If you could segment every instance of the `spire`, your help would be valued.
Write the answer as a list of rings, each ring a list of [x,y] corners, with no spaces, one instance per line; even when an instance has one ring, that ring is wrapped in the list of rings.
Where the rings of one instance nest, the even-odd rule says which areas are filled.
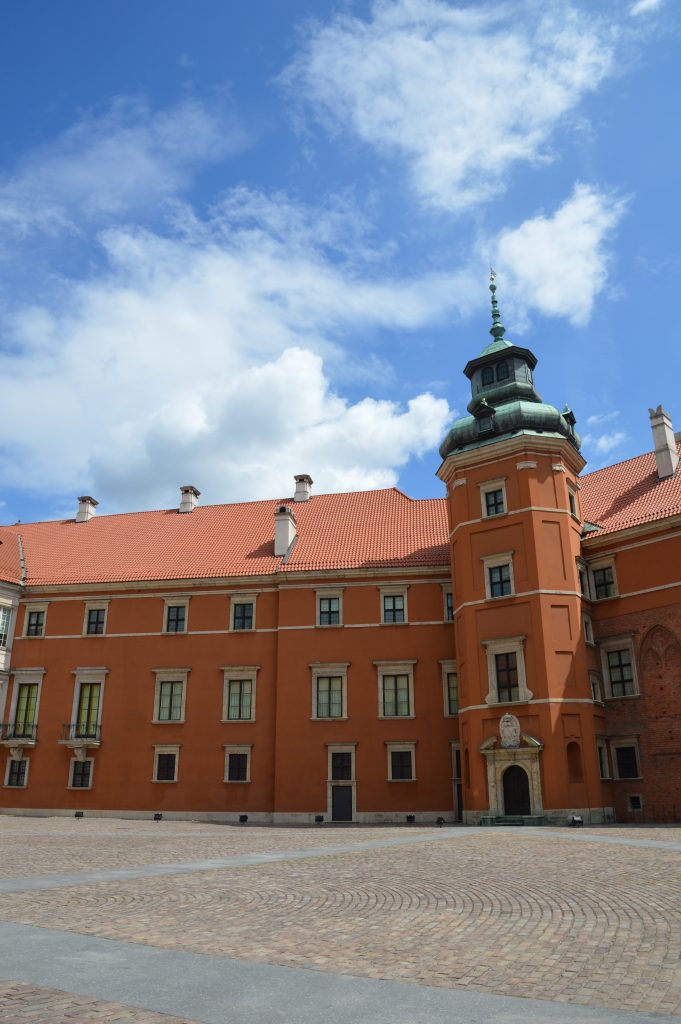
[[[491,293],[492,321],[492,326],[489,333],[494,337],[495,341],[501,340],[505,333],[505,328],[501,322],[501,318],[496,297],[496,283],[495,285],[496,275],[494,269],[490,266],[490,282],[489,289]]]

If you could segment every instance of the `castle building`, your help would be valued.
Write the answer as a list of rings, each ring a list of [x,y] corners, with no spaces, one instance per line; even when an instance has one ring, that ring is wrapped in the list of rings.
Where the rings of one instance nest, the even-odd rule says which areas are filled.
[[[414,501],[397,489],[318,495],[308,474],[298,475],[294,495],[272,500],[202,507],[195,486],[182,487],[176,509],[100,516],[94,498],[82,496],[74,519],[0,527],[0,809],[9,813],[153,814],[251,822],[546,822],[681,819],[681,479],[677,439],[664,409],[650,410],[655,451],[587,475],[572,411],[544,404],[534,385],[534,353],[506,339],[492,282],[492,342],[464,368],[473,392],[466,416],[453,424],[440,449],[446,497]]]

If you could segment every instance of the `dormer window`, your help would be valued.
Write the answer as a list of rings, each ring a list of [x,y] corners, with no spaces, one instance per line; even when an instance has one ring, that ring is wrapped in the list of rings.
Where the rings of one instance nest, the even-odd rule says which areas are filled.
[[[481,378],[481,382],[483,386],[488,386],[494,383],[494,371],[492,367],[488,366],[483,368]]]
[[[508,380],[509,375],[508,370],[508,363],[500,363],[497,367],[497,380]]]
[[[478,427],[479,433],[491,432],[493,428],[493,420],[491,416],[483,416],[478,419]]]

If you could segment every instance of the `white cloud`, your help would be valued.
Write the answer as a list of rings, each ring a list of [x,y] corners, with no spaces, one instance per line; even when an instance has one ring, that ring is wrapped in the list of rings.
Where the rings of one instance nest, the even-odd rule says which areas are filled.
[[[589,416],[586,421],[588,426],[595,426],[602,425],[620,416],[620,411],[612,411],[612,412],[601,414],[594,414]]]
[[[52,143],[34,150],[16,167],[13,174],[0,179],[0,225],[5,236],[24,237],[38,230],[52,234],[75,230],[84,221],[101,221],[146,207],[176,193],[186,186],[197,166],[223,159],[246,145],[246,137],[232,117],[210,110],[198,101],[188,100],[167,111],[153,112],[141,101],[119,99],[105,112],[87,114]]]
[[[620,431],[612,431],[614,432],[598,435],[586,434],[582,439],[583,447],[590,449],[599,455],[608,455],[615,449],[621,446],[627,438],[626,432]]]
[[[531,306],[545,315],[568,317],[573,324],[580,326],[588,323],[595,299],[606,285],[609,257],[605,245],[624,213],[625,201],[589,186],[578,183],[570,197],[551,215],[541,214],[525,221],[517,228],[503,231],[496,240],[496,267],[504,281],[504,303],[508,296],[520,311]]]
[[[581,13],[566,3],[543,5],[528,3],[458,7],[434,0],[375,0],[369,20],[340,14],[325,26],[315,24],[296,59],[282,76],[284,82],[302,96],[332,131],[347,130],[386,154],[403,156],[409,166],[415,189],[425,203],[455,211],[501,193],[510,169],[519,162],[537,163],[551,158],[549,143],[555,130],[612,69],[614,32],[599,16]]]
[[[452,414],[447,402],[428,393],[416,395],[405,405],[368,398],[349,402],[331,385],[330,374],[352,358],[344,348],[347,339],[383,327],[410,329],[431,321],[467,298],[468,279],[439,275],[409,281],[373,276],[361,262],[363,242],[350,257],[328,255],[337,237],[341,250],[350,246],[336,210],[302,210],[279,197],[277,201],[240,190],[230,194],[208,221],[198,221],[190,210],[178,207],[173,238],[142,230],[109,229],[100,236],[109,262],[106,273],[74,286],[67,302],[18,309],[8,321],[7,349],[0,357],[3,391],[4,446],[0,446],[0,477],[6,486],[62,496],[93,492],[107,509],[173,504],[179,484],[196,483],[208,502],[287,494],[295,472],[310,472],[319,491],[395,484],[401,465],[437,445]]]
[[[661,0],[636,0],[636,2],[632,4],[629,10],[630,15],[634,16],[656,10],[661,4]]]

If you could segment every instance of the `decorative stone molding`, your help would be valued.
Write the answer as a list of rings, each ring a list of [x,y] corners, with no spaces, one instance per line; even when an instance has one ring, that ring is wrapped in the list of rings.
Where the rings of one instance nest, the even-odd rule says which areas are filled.
[[[528,776],[529,786],[531,815],[543,815],[543,804],[539,756],[543,748],[541,741],[531,735],[520,732],[520,724],[517,718],[510,714],[505,714],[499,722],[500,746],[497,735],[490,737],[482,743],[479,749],[486,759],[489,800],[489,814],[497,816],[504,815],[503,777],[506,770],[512,765],[519,765]],[[509,740],[517,745],[504,746]]]

